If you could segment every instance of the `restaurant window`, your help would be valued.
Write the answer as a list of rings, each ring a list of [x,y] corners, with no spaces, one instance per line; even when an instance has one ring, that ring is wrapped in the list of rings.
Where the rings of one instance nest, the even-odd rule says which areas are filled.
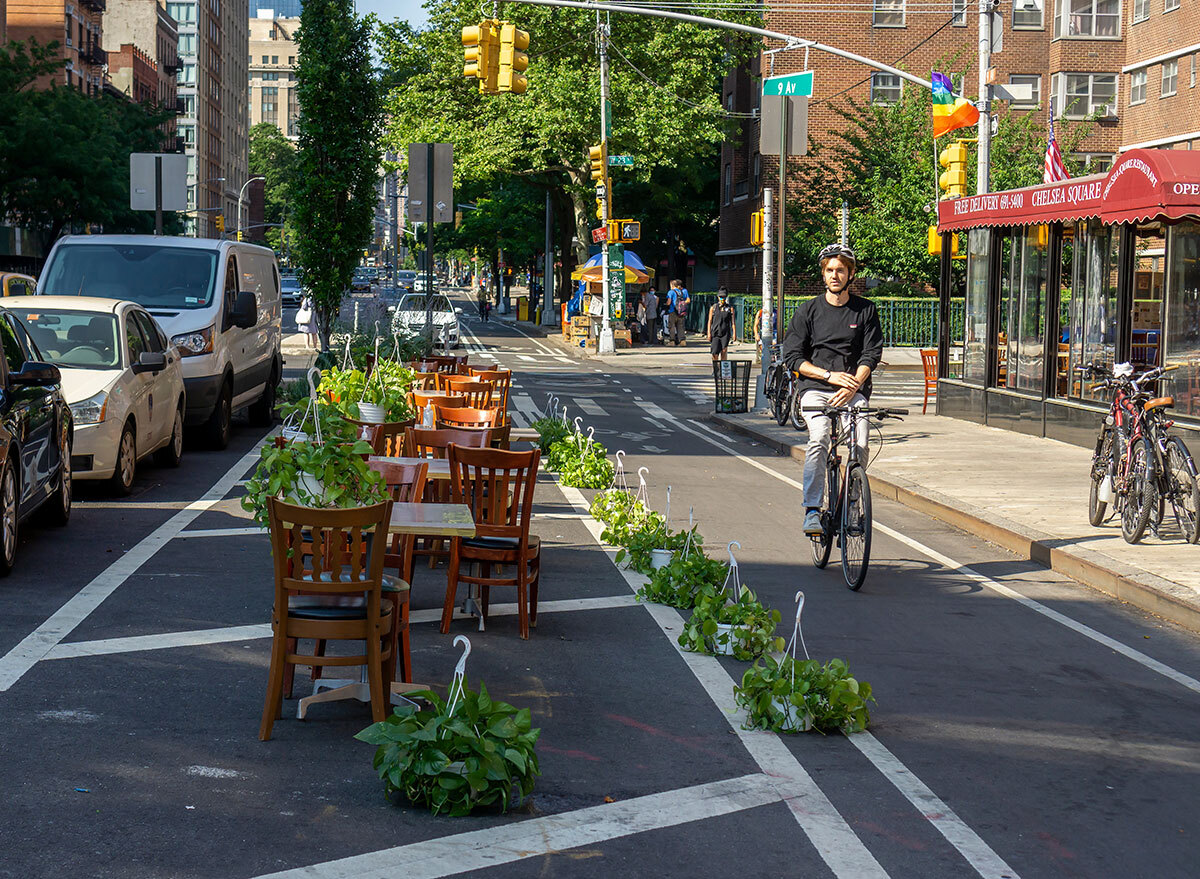
[[[1035,75],[1014,74],[1009,76],[1009,83],[1016,85],[1029,85],[1031,88],[1031,98],[1028,100],[1015,100],[1011,102],[1011,107],[1024,108],[1030,108],[1035,107],[1040,104],[1040,75]]]
[[[971,229],[966,237],[968,242],[967,277],[964,308],[963,379],[969,383],[983,385],[986,373],[988,286],[990,263],[990,229]]]
[[[1134,247],[1134,274],[1130,350],[1130,361],[1141,364],[1158,365],[1160,357],[1166,264],[1165,257],[1165,230],[1159,223],[1138,227]]]
[[[873,27],[903,27],[905,23],[905,0],[873,0]]]
[[[1133,0],[1133,22],[1136,23],[1145,20],[1149,17],[1150,5],[1149,0]]]
[[[1048,263],[1049,225],[1037,225],[1016,229],[1004,239],[999,320],[997,326],[997,387],[1036,392],[1042,391],[1046,294]]]
[[[1161,392],[1175,396],[1177,413],[1200,418],[1200,223],[1183,222],[1170,226],[1167,253],[1167,296],[1164,365],[1177,368],[1167,374],[1167,381]]]
[[[1014,30],[1027,29],[1042,29],[1044,25],[1043,7],[1043,0],[1016,0],[1013,7],[1013,16],[1012,25]]]
[[[900,102],[902,93],[902,86],[900,77],[896,74],[884,73],[872,73],[871,78],[871,104],[890,105]]]
[[[1116,310],[1119,234],[1119,226],[1104,226],[1098,219],[1074,224],[1069,314],[1069,322],[1062,338],[1069,346],[1070,397],[1102,401],[1106,399],[1105,392],[1084,381],[1078,371],[1078,367],[1095,364],[1108,368],[1114,364],[1117,320]]]
[[[1116,116],[1116,108],[1117,74],[1059,73],[1052,77],[1052,92],[1057,106],[1061,108],[1058,115],[1065,118],[1082,119],[1095,115],[1106,116]]]
[[[1140,104],[1146,100],[1147,74],[1145,70],[1135,71],[1130,74],[1130,86],[1129,101],[1130,105]]]
[[[952,0],[952,10],[953,14],[952,25],[956,27],[965,27],[967,23],[966,18],[966,0]]]
[[[1160,98],[1168,97],[1175,95],[1177,91],[1178,71],[1178,60],[1172,60],[1163,63],[1162,68],[1162,84]]]
[[[1057,0],[1054,24],[1054,38],[1064,38],[1118,37],[1120,33],[1121,0]]]

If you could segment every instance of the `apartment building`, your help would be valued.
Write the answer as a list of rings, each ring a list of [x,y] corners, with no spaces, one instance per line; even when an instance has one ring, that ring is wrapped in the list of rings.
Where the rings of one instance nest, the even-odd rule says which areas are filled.
[[[1177,0],[1133,0],[1129,3],[1125,63],[1121,70],[1125,80],[1125,100],[1123,104],[1122,150],[1138,148],[1200,149],[1200,91],[1197,87],[1197,55],[1200,51],[1200,10],[1193,4],[1184,4]]]
[[[1099,112],[1101,119],[1082,146],[1080,155],[1094,171],[1105,170],[1124,143],[1122,114],[1128,103],[1120,88],[1128,38],[1135,27],[1129,24],[1130,4],[1146,0],[1018,0],[1003,9],[1003,50],[992,57],[996,82],[1030,85],[1033,99],[1011,107],[1045,123],[1051,96],[1058,116],[1081,118]],[[957,0],[946,6],[894,0],[873,0],[868,11],[852,6],[843,11],[808,12],[793,6],[767,9],[766,28],[806,37],[914,72],[926,79],[934,67],[962,75],[965,95],[976,95],[979,72],[975,62],[978,40],[978,8]],[[750,214],[761,208],[763,186],[778,189],[779,160],[758,154],[759,122],[743,119],[738,136],[726,143],[721,150],[720,248],[717,254],[719,282],[735,293],[761,291],[761,254],[749,245]],[[849,107],[848,101],[883,103],[897,101],[905,88],[915,87],[893,74],[881,73],[837,56],[809,50],[807,64],[815,73],[809,116],[809,141],[829,145],[846,122],[836,109]],[[724,78],[722,98],[728,112],[755,114],[761,105],[761,77],[805,70],[806,51],[796,50],[762,56]],[[789,164],[788,198],[799,196],[797,172],[810,159],[792,158]],[[787,281],[786,293],[801,292],[795,280]],[[1149,0],[1160,4],[1174,0]]]
[[[294,38],[300,24],[299,18],[278,18],[272,8],[259,8],[256,17],[249,19],[250,43],[248,56],[249,64],[249,109],[251,126],[264,122],[275,125],[287,137],[294,140],[299,136],[296,127],[299,111],[296,88],[295,71],[298,58],[298,47]]]
[[[182,107],[177,95],[176,78],[182,66],[179,57],[179,26],[158,0],[108,0],[103,20],[103,43],[109,57],[108,73],[114,87],[135,100],[180,112]],[[182,145],[176,142],[176,126],[173,118],[163,126],[168,148],[181,151]],[[153,69],[147,72],[144,62],[137,60],[139,52]],[[149,85],[150,98],[141,97]]]
[[[116,50],[106,49],[108,56],[108,73],[111,84],[119,92],[137,103],[152,105],[157,104],[158,82],[157,64],[148,54],[132,43],[123,43]]]
[[[57,41],[64,66],[62,71],[44,78],[38,85],[45,87],[54,81],[78,88],[90,95],[98,95],[103,91],[107,56],[101,45],[102,21],[106,0],[16,0],[6,4],[5,11],[7,38],[14,40],[36,39],[41,45]]]

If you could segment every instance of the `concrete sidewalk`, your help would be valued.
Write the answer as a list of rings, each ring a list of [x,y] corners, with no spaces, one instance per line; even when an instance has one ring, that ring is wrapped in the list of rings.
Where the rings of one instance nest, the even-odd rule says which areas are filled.
[[[1091,450],[935,415],[921,416],[918,408],[902,422],[885,422],[883,447],[868,467],[873,491],[949,523],[1094,588],[1200,632],[1200,547],[1185,543],[1168,505],[1159,537],[1149,532],[1138,545],[1128,545],[1121,536],[1119,519],[1112,518],[1097,529],[1088,524],[1088,497]],[[765,415],[715,415],[711,419],[801,460],[805,435],[779,426]]]

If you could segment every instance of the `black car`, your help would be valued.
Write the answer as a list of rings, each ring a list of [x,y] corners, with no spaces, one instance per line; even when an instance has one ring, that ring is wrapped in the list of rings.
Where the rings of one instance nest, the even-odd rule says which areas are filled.
[[[48,521],[64,526],[70,518],[72,491],[70,456],[73,428],[69,407],[61,393],[61,376],[58,367],[43,361],[40,353],[19,319],[5,309],[0,309],[0,344],[4,355],[0,360],[0,576],[6,576],[14,567],[19,525],[36,511],[44,508]]]

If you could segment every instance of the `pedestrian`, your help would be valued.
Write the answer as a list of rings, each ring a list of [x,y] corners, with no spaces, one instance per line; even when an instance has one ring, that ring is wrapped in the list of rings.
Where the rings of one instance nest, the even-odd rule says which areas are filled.
[[[295,318],[298,332],[306,334],[306,346],[311,349],[316,349],[318,345],[318,329],[312,300],[310,296],[304,296]]]
[[[800,374],[797,391],[809,434],[803,471],[804,533],[812,537],[823,534],[820,509],[825,490],[825,477],[832,427],[832,419],[818,410],[825,406],[866,406],[871,392],[870,374],[879,364],[883,349],[883,334],[875,305],[867,299],[850,294],[849,285],[858,268],[855,253],[843,244],[832,244],[820,251],[819,262],[826,292],[801,304],[792,315],[783,347],[783,359],[789,368]],[[863,417],[859,421],[852,454],[865,466],[869,421]]]
[[[642,298],[642,307],[645,316],[642,325],[642,340],[646,345],[657,343],[657,329],[659,306],[659,297],[652,288],[648,288]]]
[[[490,313],[492,308],[492,304],[490,298],[485,296],[483,303],[482,317],[484,322],[488,322],[490,319]]]
[[[734,309],[728,300],[728,293],[725,287],[721,287],[718,292],[718,302],[711,307],[708,315],[706,335],[710,342],[710,350],[714,361],[727,359],[729,345],[732,340],[734,328]]]
[[[690,295],[680,279],[675,279],[670,282],[670,289],[668,293],[668,320],[667,335],[668,341],[674,341],[676,346],[686,345],[686,337],[685,322],[690,304]]]

